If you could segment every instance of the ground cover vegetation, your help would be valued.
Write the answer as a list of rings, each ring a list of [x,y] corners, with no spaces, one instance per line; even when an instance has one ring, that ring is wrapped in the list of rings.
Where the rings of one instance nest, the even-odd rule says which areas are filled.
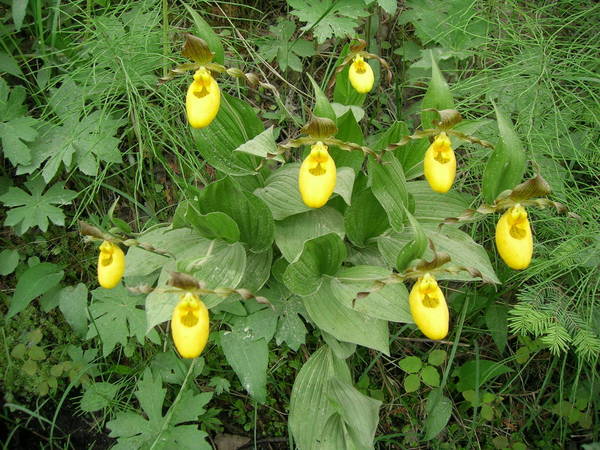
[[[3,398],[1,438],[3,448],[228,448],[599,448],[600,248],[598,23],[600,8],[595,2],[293,0],[270,2],[12,0],[1,3],[0,40],[1,243],[0,258],[0,383]]]

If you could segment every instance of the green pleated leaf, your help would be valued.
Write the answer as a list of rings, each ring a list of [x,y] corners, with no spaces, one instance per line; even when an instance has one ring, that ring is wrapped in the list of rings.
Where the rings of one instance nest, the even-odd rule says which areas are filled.
[[[469,195],[453,191],[442,194],[433,191],[430,187],[427,181],[413,181],[407,183],[407,190],[413,197],[415,205],[414,217],[420,222],[425,223],[430,222],[435,223],[439,223],[443,222],[445,218],[460,216],[470,205],[473,198]]]
[[[236,148],[234,152],[240,152],[264,158],[266,158],[270,155],[275,155],[277,152],[277,145],[273,131],[275,127],[271,126],[253,138]],[[282,155],[278,155],[271,158],[277,161],[284,162]]]
[[[262,199],[270,209],[275,220],[281,220],[292,215],[311,210],[311,208],[303,204],[299,191],[298,185],[299,163],[291,163],[281,167],[272,173],[266,181],[264,188],[260,188],[254,191],[254,194]]]
[[[169,252],[177,257],[185,259],[204,252],[209,248],[211,241],[200,235],[194,230],[187,228],[173,229],[170,227],[159,227],[144,233],[136,239],[140,242],[150,245],[160,250]],[[140,247],[130,247],[127,252],[126,257],[126,262],[125,277],[144,277],[160,269],[170,261],[174,261],[170,257],[155,253],[145,250]]]
[[[370,185],[373,193],[386,212],[391,226],[394,230],[399,231],[403,230],[405,214],[404,212],[409,203],[405,177],[401,166],[399,162],[391,152],[387,152],[380,163],[373,158],[369,158],[368,165]]]
[[[313,78],[308,74],[307,74],[310,81],[313,87],[315,94],[315,103],[313,111],[313,114],[318,117],[322,117],[327,118],[335,122],[336,118],[335,112],[329,101],[327,97],[319,86]]]
[[[429,145],[429,140],[426,138],[416,140],[412,140],[408,143],[396,149],[394,154],[400,163],[407,179],[411,179],[423,175],[423,161],[424,155]],[[377,151],[383,150],[389,145],[398,142],[410,134],[408,127],[405,122],[400,121],[396,121],[385,131],[379,135],[372,148]]]
[[[430,52],[432,67],[432,74],[428,89],[422,101],[422,110],[431,108],[439,110],[450,109],[454,109],[454,101],[449,87],[436,62],[432,52]],[[438,115],[434,112],[422,111],[421,115],[422,129],[432,128],[433,124],[433,120],[437,120]]]
[[[371,317],[389,321],[404,323],[413,323],[408,301],[408,291],[403,283],[390,284],[375,290],[375,280],[384,279],[391,275],[391,271],[383,267],[358,265],[357,266],[341,268],[330,283],[331,290],[336,298],[347,307],[361,313],[367,314]],[[357,298],[359,293],[369,293],[368,295]]]
[[[454,227],[444,227],[440,230],[435,224],[421,224],[427,237],[433,241],[438,252],[447,252],[452,260],[445,266],[457,266],[474,268],[480,271],[486,282],[500,283],[491,264],[487,253],[483,247],[475,242],[469,235]],[[378,248],[389,267],[394,267],[397,262],[398,255],[402,249],[412,239],[411,232],[405,231],[401,233],[393,233],[377,238]],[[457,273],[437,273],[435,278],[447,280],[474,280],[474,278],[466,272],[462,271]],[[433,255],[430,249],[426,249],[422,258],[430,261]]]
[[[246,266],[246,255],[242,243],[229,244],[223,241],[206,239],[187,229],[181,229],[171,232],[181,237],[176,244],[170,247],[176,249],[177,261],[164,257],[158,261],[150,260],[149,270],[158,262],[162,268],[157,284],[157,289],[146,297],[146,313],[148,329],[171,318],[172,312],[179,299],[177,295],[163,291],[168,287],[166,283],[170,278],[170,271],[187,271],[199,280],[204,281],[209,288],[223,287],[237,288],[244,275]],[[143,263],[143,255],[153,255],[147,252],[128,258],[133,248],[127,254],[126,265],[130,260]],[[210,299],[217,296],[207,296],[204,300],[209,308],[223,300],[221,298]]]
[[[214,212],[221,212],[226,214],[234,220],[238,227],[240,233],[239,240],[247,244],[253,252],[262,252],[271,246],[274,238],[274,224],[271,212],[265,203],[259,198],[252,194],[240,190],[229,177],[227,177],[209,185],[199,192],[197,202],[194,206],[203,214],[208,214]]]
[[[255,169],[259,164],[259,160],[255,157],[242,152],[234,152],[237,148],[264,131],[264,126],[251,106],[241,100],[222,92],[221,103],[217,116],[209,126],[201,129],[191,129],[194,138],[199,152],[209,165],[226,174],[239,176],[255,174]]]
[[[337,298],[328,283],[323,283],[320,289],[312,295],[303,297],[304,304],[311,319],[319,328],[325,330],[338,340],[357,344],[389,354],[389,346],[387,321],[375,318],[352,309],[345,305],[343,301]]]
[[[350,110],[337,119],[337,124],[338,132],[335,137],[343,141],[363,145],[364,141],[362,130],[358,124],[352,111]],[[336,168],[345,167],[350,167],[356,172],[360,171],[364,158],[364,153],[360,151],[348,151],[342,150],[336,147],[331,147],[329,151],[336,164]]]
[[[284,282],[289,289],[293,292],[300,295],[308,295],[318,290],[322,283],[324,275],[334,275],[337,271],[346,256],[346,248],[341,237],[337,234],[331,233],[306,241],[302,252],[298,258],[288,266],[283,275]]]
[[[351,168],[347,167],[342,167],[337,169],[336,180],[336,185],[334,189],[334,193],[340,195],[346,204],[350,205],[355,177],[355,172]]]
[[[229,242],[237,242],[240,238],[240,233],[239,228],[234,220],[226,214],[221,212],[213,212],[203,215],[198,210],[190,201],[183,201],[176,209],[173,219],[173,228],[189,227],[194,229],[201,235],[211,239],[222,239]]]
[[[498,195],[505,190],[512,189],[520,183],[525,172],[526,166],[526,155],[521,141],[516,133],[510,120],[504,116],[498,107],[494,104],[499,131],[499,140],[489,159],[485,169],[482,181],[482,191],[486,202],[491,203],[495,200]]]
[[[239,284],[239,286],[252,292],[255,293],[262,288],[269,278],[270,274],[273,257],[273,248],[271,247],[264,252],[260,253],[247,252],[246,257],[246,265],[243,277]]]
[[[305,242],[311,239],[331,233],[337,233],[343,240],[344,236],[344,225],[342,215],[334,208],[327,206],[318,209],[314,209],[303,213],[294,215],[276,223],[275,228],[275,241],[280,250],[285,258],[290,262],[294,261],[302,252]]]
[[[335,409],[328,397],[330,386],[329,381],[334,378],[347,383],[351,383],[351,375],[345,362],[335,356],[328,346],[323,346],[312,355],[299,371],[293,386],[290,401],[289,426],[295,441],[296,447],[303,450],[321,450],[323,441],[328,443],[330,449],[342,449],[339,445],[341,421],[332,424],[328,419],[335,413]]]
[[[328,397],[335,407],[337,412],[343,419],[347,426],[348,432],[354,445],[349,448],[373,448],[373,442],[376,430],[379,420],[379,409],[382,402],[362,394],[355,387],[350,384],[332,377],[329,383],[329,388]]]
[[[352,203],[346,210],[344,216],[344,223],[349,240],[355,245],[359,247],[363,247],[367,245],[368,240],[379,235],[389,228],[389,221],[386,212],[373,194],[371,189],[366,189],[353,195]]]
[[[427,248],[428,240],[426,235],[420,223],[406,210],[404,211],[410,225],[409,233],[412,233],[412,239],[407,243],[404,246],[399,253],[396,260],[396,269],[400,272],[404,271],[412,261],[421,257]]]
[[[206,41],[210,50],[214,53],[214,57],[213,61],[219,64],[224,64],[224,50],[220,39],[209,24],[193,9],[189,5],[182,1],[182,3],[188,12],[195,26],[195,34]]]

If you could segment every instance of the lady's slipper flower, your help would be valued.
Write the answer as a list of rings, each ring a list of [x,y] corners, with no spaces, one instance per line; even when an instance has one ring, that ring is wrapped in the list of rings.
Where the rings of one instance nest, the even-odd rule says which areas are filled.
[[[431,339],[439,340],[445,337],[448,333],[449,321],[449,314],[445,298],[434,277],[427,272],[423,277],[420,277],[411,290],[409,297],[409,302],[411,314],[415,323],[424,335]]]
[[[194,358],[200,355],[206,345],[209,334],[209,314],[207,308],[197,295],[190,293],[185,293],[180,296],[180,300],[173,312],[171,322],[171,330],[174,343],[180,355],[184,358]]]
[[[188,120],[191,126],[195,128],[202,128],[208,126],[213,120],[218,112],[220,104],[220,90],[218,84],[211,74],[209,70],[204,67],[200,67],[193,76],[194,80],[190,85],[187,92],[186,101],[186,111]]]
[[[335,163],[328,152],[328,147],[320,141],[311,146],[311,151],[309,155],[303,162],[300,168],[299,177],[299,189],[303,202],[308,206],[314,208],[319,208],[326,204],[329,198],[333,192],[336,184],[336,168]]]
[[[498,221],[496,228],[496,233],[495,238],[498,251],[501,257],[508,266],[514,269],[519,270],[527,268],[531,262],[533,251],[533,242],[530,224],[524,207],[519,204],[516,204],[505,212]]]
[[[105,240],[99,247],[100,253],[98,259],[98,281],[101,286],[107,289],[111,289],[117,286],[121,280],[125,270],[125,257],[124,253],[118,245]]]
[[[367,93],[372,89],[374,82],[374,74],[370,65],[364,61],[363,56],[357,55],[351,65],[349,71],[349,81],[356,91],[362,94]]]
[[[430,145],[425,154],[424,161],[424,174],[432,190],[441,193],[445,193],[449,191],[454,181],[456,173],[456,159],[452,148],[450,139],[445,132],[442,132],[436,136],[434,142]]]

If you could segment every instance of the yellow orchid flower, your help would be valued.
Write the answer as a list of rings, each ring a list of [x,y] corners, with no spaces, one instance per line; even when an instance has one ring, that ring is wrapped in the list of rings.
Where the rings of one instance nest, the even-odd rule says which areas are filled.
[[[430,145],[425,154],[424,161],[424,174],[432,190],[441,193],[445,193],[449,191],[454,181],[456,173],[456,160],[454,152],[451,146],[451,142],[445,132],[442,132],[436,136],[434,142]]]
[[[180,296],[180,300],[173,312],[171,322],[171,330],[174,344],[182,358],[194,358],[200,355],[206,345],[209,334],[209,314],[207,308],[197,295],[190,293],[185,293]]]
[[[190,85],[187,92],[186,101],[186,110],[188,121],[193,128],[202,128],[208,126],[213,120],[218,112],[220,104],[220,90],[218,84],[211,74],[209,70],[204,67],[200,67],[193,76],[194,81]]]
[[[311,146],[311,152],[301,165],[299,175],[299,189],[303,202],[308,206],[314,208],[319,208],[326,204],[334,190],[336,183],[336,168],[335,163],[328,152],[328,147],[319,141]]]
[[[495,238],[498,251],[501,257],[508,266],[514,269],[519,270],[527,268],[531,262],[533,251],[533,242],[531,228],[525,208],[518,203],[505,212],[500,218],[497,224]]]
[[[415,323],[424,335],[431,339],[439,340],[443,338],[447,335],[449,326],[449,313],[445,298],[434,277],[427,272],[423,277],[420,277],[413,287],[409,295],[409,302],[411,314]]]
[[[98,259],[98,267],[97,271],[99,284],[106,289],[111,289],[117,286],[121,280],[125,270],[125,254],[118,245],[107,241],[103,241],[99,248],[100,252]]]
[[[349,81],[356,91],[360,93],[367,93],[372,89],[374,82],[374,74],[370,65],[364,61],[363,56],[357,55],[351,65],[349,71]]]

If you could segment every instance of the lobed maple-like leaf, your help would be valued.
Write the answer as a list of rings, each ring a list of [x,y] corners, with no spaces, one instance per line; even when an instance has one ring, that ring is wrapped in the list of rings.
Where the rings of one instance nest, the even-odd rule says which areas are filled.
[[[295,9],[290,13],[295,15],[302,21],[307,23],[302,29],[305,31],[312,31],[318,42],[322,43],[327,39],[331,37],[341,37],[352,36],[355,28],[359,25],[357,18],[368,16],[370,13],[366,8],[363,0],[288,0],[289,5]]]
[[[137,385],[136,397],[147,418],[132,411],[118,413],[114,419],[106,424],[111,431],[110,437],[118,438],[118,443],[112,448],[134,450],[141,448],[148,448],[156,442],[168,442],[172,444],[172,448],[207,450],[211,448],[206,439],[207,433],[198,429],[197,424],[183,425],[183,423],[197,422],[199,416],[206,412],[204,407],[212,397],[212,393],[194,394],[192,390],[184,390],[177,404],[171,407],[172,411],[163,416],[162,412],[166,391],[162,386],[161,378],[152,373],[150,369],[146,369],[142,378]],[[158,448],[166,448],[162,445]]]
[[[6,82],[0,77],[0,137],[4,154],[14,166],[30,163],[31,155],[28,144],[36,139],[38,132],[35,128],[39,122],[37,119],[27,116],[24,101],[26,96],[26,92],[24,86],[18,86],[10,90]]]
[[[61,206],[68,204],[77,196],[76,192],[64,188],[64,182],[54,183],[44,194],[45,184],[41,177],[37,177],[24,182],[30,194],[18,187],[10,187],[6,193],[0,197],[0,202],[13,209],[9,210],[4,225],[13,226],[18,234],[22,234],[37,225],[43,232],[47,231],[49,221],[60,226],[64,226],[65,215],[57,205]]]

